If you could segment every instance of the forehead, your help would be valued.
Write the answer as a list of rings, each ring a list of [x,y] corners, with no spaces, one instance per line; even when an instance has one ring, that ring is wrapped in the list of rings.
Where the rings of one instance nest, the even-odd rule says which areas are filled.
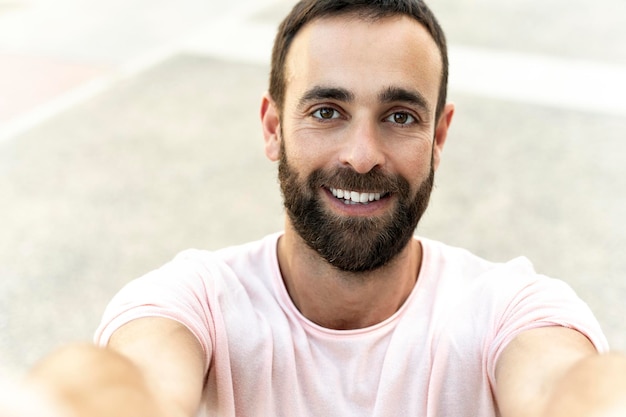
[[[347,88],[357,95],[377,92],[387,87],[399,87],[418,90],[435,106],[441,81],[442,61],[438,47],[428,31],[420,23],[408,16],[393,16],[374,21],[364,20],[349,15],[317,19],[304,26],[295,37],[288,53],[285,65],[286,99],[301,94],[313,85],[320,85]]]

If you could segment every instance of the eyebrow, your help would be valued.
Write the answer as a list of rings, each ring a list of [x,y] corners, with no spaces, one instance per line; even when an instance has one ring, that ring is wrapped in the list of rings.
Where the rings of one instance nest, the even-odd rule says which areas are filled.
[[[399,87],[387,87],[384,91],[379,94],[378,98],[381,103],[404,102],[419,107],[430,114],[430,107],[428,102],[422,94],[417,91],[414,91]]]
[[[318,86],[314,86],[305,93],[298,102],[298,108],[304,108],[310,101],[333,100],[341,102],[352,102],[356,99],[354,93],[344,88],[336,87]],[[378,95],[378,99],[381,103],[404,102],[420,108],[424,111],[430,114],[431,110],[428,102],[422,94],[417,91],[413,91],[405,88],[389,86]]]
[[[333,100],[341,102],[352,102],[355,98],[354,94],[346,89],[335,87],[315,86],[306,92],[299,101],[298,108],[302,108],[308,103],[312,101],[327,100]]]

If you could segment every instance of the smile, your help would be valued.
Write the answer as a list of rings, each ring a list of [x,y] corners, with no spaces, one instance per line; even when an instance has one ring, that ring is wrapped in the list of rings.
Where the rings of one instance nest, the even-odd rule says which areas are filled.
[[[380,200],[383,194],[379,193],[364,193],[353,191],[330,188],[332,195],[338,199],[343,200],[344,204],[367,204],[371,202]]]

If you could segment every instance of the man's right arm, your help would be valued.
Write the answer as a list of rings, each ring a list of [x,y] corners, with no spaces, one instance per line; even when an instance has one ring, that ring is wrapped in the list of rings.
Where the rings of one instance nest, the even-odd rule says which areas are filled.
[[[184,325],[172,320],[161,318],[142,318],[130,322],[115,331],[106,348],[99,348],[93,345],[73,345],[62,349],[46,358],[32,370],[28,378],[31,383],[42,388],[50,394],[53,400],[69,411],[74,417],[193,417],[200,405],[204,379],[205,355],[197,339]]]

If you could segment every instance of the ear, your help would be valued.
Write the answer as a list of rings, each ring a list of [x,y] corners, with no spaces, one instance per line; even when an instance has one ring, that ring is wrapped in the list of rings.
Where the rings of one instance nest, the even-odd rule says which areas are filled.
[[[277,161],[280,157],[281,142],[280,121],[279,113],[276,105],[268,92],[263,95],[260,112],[265,144],[265,155],[272,161]]]
[[[433,169],[436,170],[440,163],[442,150],[447,138],[448,131],[455,111],[455,106],[451,103],[446,104],[437,124],[435,131],[433,147]]]

